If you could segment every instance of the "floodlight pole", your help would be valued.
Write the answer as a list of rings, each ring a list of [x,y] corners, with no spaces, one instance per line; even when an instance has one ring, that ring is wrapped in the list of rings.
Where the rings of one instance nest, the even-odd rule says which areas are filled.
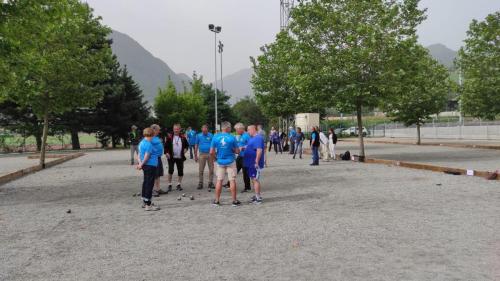
[[[218,95],[217,90],[218,92],[217,85],[217,34],[220,33],[222,28],[219,26],[214,26],[213,24],[209,24],[209,30],[213,32],[214,32],[215,39],[214,43],[215,41],[214,47],[215,45],[214,52],[214,56],[215,80],[214,84],[215,90],[215,128],[217,132],[218,130]]]

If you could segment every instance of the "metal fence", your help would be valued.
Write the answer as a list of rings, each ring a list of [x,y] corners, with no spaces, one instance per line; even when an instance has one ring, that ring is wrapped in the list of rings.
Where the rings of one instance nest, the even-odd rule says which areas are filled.
[[[422,139],[452,139],[475,140],[500,140],[500,121],[487,122],[479,121],[475,121],[473,122],[457,122],[435,123],[430,123],[422,125],[420,130]],[[389,123],[371,127],[368,134],[372,137],[410,138],[416,138],[417,134],[417,130],[416,126],[407,127],[400,123]]]

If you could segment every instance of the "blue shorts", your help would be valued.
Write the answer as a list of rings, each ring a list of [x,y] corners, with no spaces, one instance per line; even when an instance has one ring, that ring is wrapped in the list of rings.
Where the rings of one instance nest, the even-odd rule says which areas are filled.
[[[259,180],[261,177],[261,173],[262,169],[261,168],[257,168],[254,166],[252,167],[247,168],[248,174],[249,177],[253,180]]]

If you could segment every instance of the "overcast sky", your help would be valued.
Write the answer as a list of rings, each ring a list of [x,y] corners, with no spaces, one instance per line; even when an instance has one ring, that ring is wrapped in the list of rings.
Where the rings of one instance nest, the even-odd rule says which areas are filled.
[[[208,24],[213,23],[222,26],[222,32],[218,37],[224,42],[224,76],[250,66],[249,57],[258,55],[260,46],[272,42],[279,29],[280,8],[278,0],[85,0],[95,9],[95,14],[103,17],[103,23],[116,30],[127,34],[137,41],[155,56],[163,60],[176,72],[191,75],[194,70],[202,74],[207,82],[212,81],[214,77],[214,34],[208,30]],[[436,43],[442,43],[455,50],[459,49],[472,19],[483,19],[488,14],[500,10],[500,0],[421,0],[421,7],[428,7],[428,18],[419,29],[420,42],[425,46]]]

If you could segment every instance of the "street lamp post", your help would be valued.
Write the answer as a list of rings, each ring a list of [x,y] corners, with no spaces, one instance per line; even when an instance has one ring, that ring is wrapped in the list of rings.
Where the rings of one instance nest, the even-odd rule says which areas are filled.
[[[217,90],[217,44],[217,34],[221,32],[222,29],[221,26],[216,26],[213,24],[209,24],[209,30],[213,32],[214,32],[215,38],[215,48],[214,55],[215,65],[214,63],[215,71],[215,80],[214,84],[215,88],[215,127],[218,132],[218,117],[217,106],[218,102],[217,95],[218,95]]]
[[[220,54],[220,59],[221,67],[220,65],[221,79],[221,93],[224,93],[223,80],[223,50],[224,46],[222,42],[219,40],[218,50]]]

